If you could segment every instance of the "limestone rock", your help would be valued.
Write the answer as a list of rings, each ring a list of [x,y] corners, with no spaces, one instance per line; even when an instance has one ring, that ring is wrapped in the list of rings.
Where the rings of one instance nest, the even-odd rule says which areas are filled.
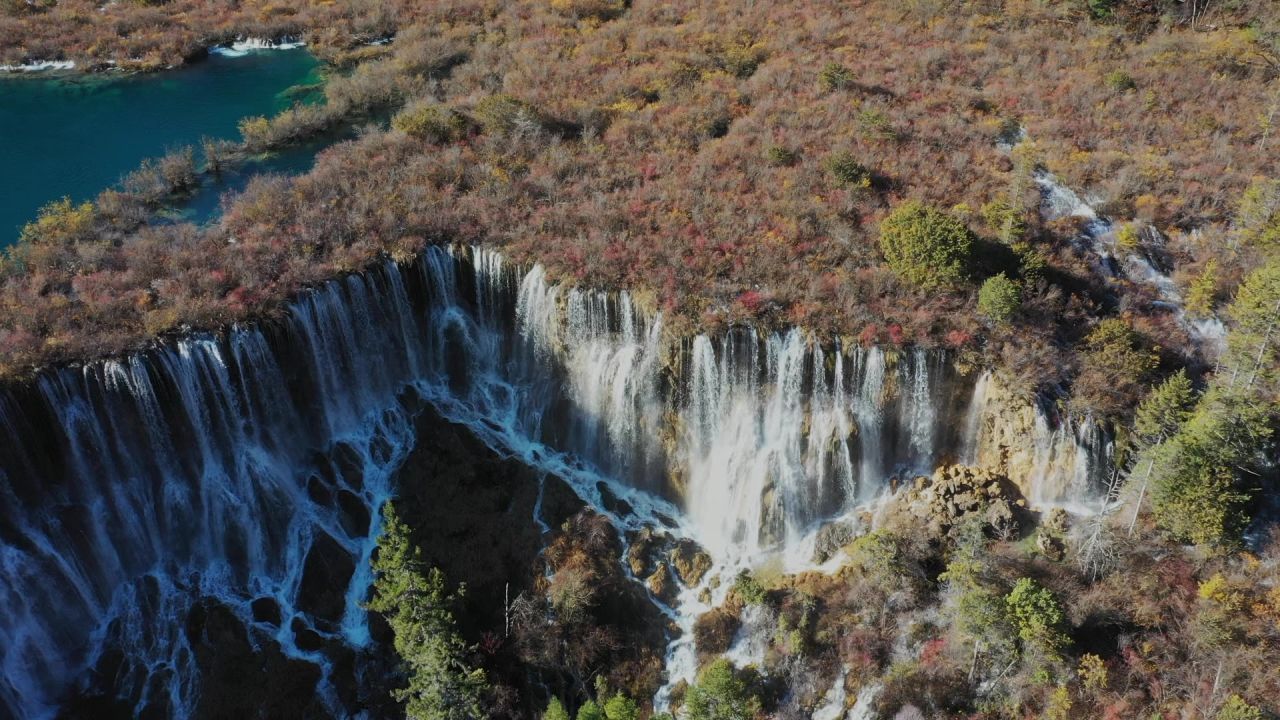
[[[853,541],[857,534],[854,524],[849,521],[837,521],[825,525],[819,530],[815,540],[813,562],[820,564],[824,563],[847,545]]]
[[[678,586],[665,562],[659,562],[655,570],[646,580],[646,585],[653,595],[668,605],[672,605],[678,593]]]
[[[1015,486],[1000,474],[985,468],[956,465],[939,467],[931,477],[918,477],[893,499],[886,510],[885,520],[897,522],[906,526],[923,527],[925,532],[932,537],[941,537],[969,516],[980,516],[991,534],[1006,536],[1015,535],[1019,529],[1020,503],[1024,502]]]
[[[713,562],[710,556],[692,540],[682,539],[676,545],[669,554],[670,563],[677,575],[684,584],[691,587],[698,586],[712,566]]]

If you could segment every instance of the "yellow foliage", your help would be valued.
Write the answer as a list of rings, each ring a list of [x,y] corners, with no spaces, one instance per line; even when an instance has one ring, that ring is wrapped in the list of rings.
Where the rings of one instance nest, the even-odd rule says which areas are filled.
[[[1232,589],[1228,580],[1220,573],[1215,573],[1212,577],[1200,584],[1198,594],[1201,599],[1214,603],[1229,611],[1239,610],[1243,605],[1244,598],[1240,592]]]

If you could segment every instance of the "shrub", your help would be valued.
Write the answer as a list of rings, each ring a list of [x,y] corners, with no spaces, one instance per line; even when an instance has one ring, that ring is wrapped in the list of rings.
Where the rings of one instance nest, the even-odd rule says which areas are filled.
[[[882,111],[874,108],[869,108],[860,111],[856,118],[858,132],[864,139],[873,140],[893,140],[898,138],[898,134],[889,116]]]
[[[1137,87],[1136,80],[1128,73],[1122,70],[1116,70],[1107,74],[1104,78],[1105,85],[1114,92],[1120,93],[1135,89]]]
[[[744,603],[751,605],[759,605],[765,603],[767,599],[767,592],[750,571],[744,569],[739,572],[735,579],[734,590]]]
[[[729,660],[722,658],[716,660],[701,673],[697,683],[688,690],[685,707],[687,720],[751,720],[763,710],[760,698],[743,673],[739,672]]]
[[[1260,709],[1249,704],[1238,695],[1232,693],[1216,715],[1214,720],[1262,720],[1263,715]]]
[[[590,19],[601,22],[617,18],[625,12],[627,3],[623,0],[551,0],[550,5],[552,9],[564,15],[579,19]]]
[[[852,72],[847,68],[837,63],[833,62],[824,66],[819,73],[819,86],[825,93],[837,90],[842,90],[852,85],[854,78]]]
[[[71,243],[86,239],[93,227],[94,217],[94,206],[88,202],[75,205],[67,196],[42,206],[36,220],[25,225],[21,232],[20,241],[24,243]]]
[[[839,184],[853,188],[864,189],[871,186],[871,175],[869,170],[857,161],[855,157],[849,151],[837,151],[828,157],[825,164],[828,170]]]
[[[794,164],[798,158],[798,152],[784,146],[772,145],[766,151],[766,156],[770,165],[777,166],[788,166]]]
[[[972,236],[963,223],[944,212],[926,206],[916,201],[908,201],[898,206],[881,222],[879,245],[890,268],[903,280],[925,290],[937,289],[960,284],[966,277],[966,267],[971,258]]]
[[[1116,231],[1115,238],[1115,244],[1118,249],[1127,252],[1131,252],[1137,249],[1140,244],[1140,235],[1134,223],[1127,223],[1122,226]]]
[[[392,126],[396,129],[418,139],[433,143],[441,143],[456,139],[462,135],[465,130],[465,119],[448,108],[434,103],[420,102],[409,106],[392,118]]]
[[[1021,305],[1021,288],[1019,283],[1008,278],[1003,272],[987,279],[980,288],[978,300],[978,310],[996,325],[1006,325],[1018,311]]]
[[[1088,0],[1088,4],[1091,16],[1096,19],[1104,19],[1110,17],[1113,11],[1115,0]]]
[[[506,94],[500,94],[487,97],[478,102],[473,109],[473,115],[486,132],[496,134],[509,133],[519,129],[534,129],[540,126],[541,122],[537,111],[527,102]]]
[[[763,45],[755,41],[754,37],[749,34],[745,34],[739,38],[724,45],[718,54],[718,64],[728,73],[739,78],[747,78],[754,74],[759,65],[767,55]]]

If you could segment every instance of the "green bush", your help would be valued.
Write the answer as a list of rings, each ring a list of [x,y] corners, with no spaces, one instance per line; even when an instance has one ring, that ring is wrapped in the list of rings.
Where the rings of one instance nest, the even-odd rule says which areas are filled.
[[[765,603],[767,599],[767,592],[750,571],[744,569],[736,576],[733,589],[745,604],[752,605],[759,605]]]
[[[639,716],[639,708],[636,702],[619,692],[607,701],[604,706],[604,715],[607,720],[637,720]]]
[[[1003,272],[987,279],[980,288],[978,299],[978,307],[980,312],[996,325],[1004,325],[1008,323],[1021,307],[1021,288],[1019,283],[1008,278]]]
[[[798,157],[798,152],[784,146],[776,145],[772,145],[766,151],[766,156],[770,165],[777,166],[788,166],[794,164]]]
[[[1088,4],[1091,16],[1095,19],[1104,19],[1111,16],[1115,0],[1088,0]]]
[[[837,63],[832,62],[824,66],[819,73],[819,84],[824,93],[844,89],[852,85],[854,78],[853,73],[847,68]]]
[[[744,675],[738,671],[729,660],[722,658],[715,661],[702,672],[696,685],[690,687],[686,697],[685,720],[751,720],[763,710],[758,694]]]
[[[1024,650],[1035,650],[1042,654],[1044,658],[1051,661],[1059,659],[1061,651],[1070,641],[1060,629],[1066,617],[1063,610],[1051,591],[1032,579],[1024,577],[1019,579],[1005,598],[1006,607],[1018,630],[1018,635],[1024,646]]]
[[[944,212],[928,207],[917,201],[908,201],[898,206],[881,222],[879,244],[889,266],[902,280],[927,290],[957,285],[967,279],[966,267],[971,258],[973,240],[971,234],[962,222]]]
[[[1227,700],[1216,715],[1214,720],[1262,720],[1263,715],[1260,709],[1251,705],[1236,694],[1232,694]]]
[[[541,123],[539,115],[531,104],[507,94],[499,94],[487,97],[478,102],[473,109],[473,116],[486,132],[498,134],[511,132],[521,127],[538,127]]]
[[[849,187],[863,189],[870,187],[871,183],[871,173],[866,167],[859,163],[855,157],[849,151],[837,151],[828,157],[825,164],[828,170],[839,184]]]
[[[605,720],[605,714],[598,704],[592,700],[588,700],[578,710],[575,720]]]
[[[1136,80],[1128,72],[1121,70],[1116,70],[1107,74],[1104,78],[1104,82],[1108,88],[1115,92],[1124,92],[1135,89],[1137,86]]]
[[[416,103],[404,109],[392,119],[392,126],[396,129],[418,139],[434,143],[443,143],[461,137],[465,130],[466,122],[461,116],[446,107],[432,103]]]

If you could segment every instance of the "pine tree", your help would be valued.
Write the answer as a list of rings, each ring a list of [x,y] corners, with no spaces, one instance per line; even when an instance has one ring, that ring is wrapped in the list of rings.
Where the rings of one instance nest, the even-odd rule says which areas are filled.
[[[394,692],[395,699],[406,703],[406,716],[415,720],[476,720],[485,716],[482,701],[487,685],[484,671],[469,667],[465,658],[469,648],[458,633],[450,607],[458,598],[446,591],[444,575],[436,568],[424,569],[420,549],[412,545],[407,527],[398,518],[392,505],[386,504],[383,531],[373,568],[377,576],[374,586],[375,595],[367,607],[386,616],[394,632],[394,646],[407,671],[409,686]]]
[[[558,697],[552,697],[545,712],[542,716],[543,720],[569,720],[569,715]]]

